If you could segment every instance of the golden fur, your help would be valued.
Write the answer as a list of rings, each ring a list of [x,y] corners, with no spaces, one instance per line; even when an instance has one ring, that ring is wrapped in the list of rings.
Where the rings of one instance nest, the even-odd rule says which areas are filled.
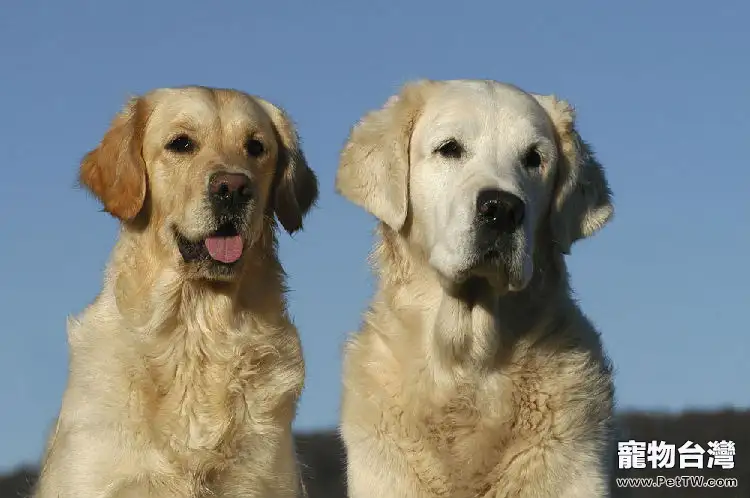
[[[348,454],[348,485],[350,498],[468,498],[487,497],[562,498],[607,496],[613,391],[610,368],[598,334],[571,297],[564,257],[573,242],[599,230],[612,216],[610,193],[602,170],[575,129],[573,108],[552,96],[532,95],[494,82],[460,81],[421,81],[408,84],[381,109],[367,114],[354,128],[342,152],[336,190],[379,219],[374,257],[379,286],[359,332],[350,339],[345,350],[341,431]],[[435,223],[425,206],[431,198],[446,204],[454,190],[462,187],[456,182],[421,182],[427,162],[420,140],[430,140],[430,126],[443,127],[451,120],[468,124],[472,134],[492,121],[494,112],[504,115],[501,129],[487,134],[487,143],[501,152],[514,149],[518,129],[531,128],[550,144],[549,161],[536,181],[542,187],[536,203],[540,214],[534,230],[533,275],[520,291],[486,277],[460,284],[435,271],[428,241],[447,226]],[[521,114],[504,113],[511,99],[526,110]],[[434,113],[420,122],[427,109],[443,113],[439,120]],[[475,94],[486,100],[475,108]]]
[[[291,427],[304,378],[304,366],[297,332],[286,311],[283,269],[276,255],[275,215],[290,233],[301,228],[302,218],[317,198],[317,179],[305,162],[294,127],[282,110],[261,99],[233,90],[188,87],[155,90],[130,101],[116,118],[100,144],[81,161],[80,182],[102,201],[105,209],[121,221],[121,231],[107,267],[102,291],[79,317],[69,319],[70,373],[59,416],[45,455],[36,498],[297,497],[299,483]],[[215,229],[205,200],[207,175],[224,167],[243,172],[254,179],[254,198],[244,232],[245,250],[236,271],[214,276],[204,262],[185,264],[177,248],[173,228],[196,239]],[[188,133],[201,145],[193,154],[167,152],[164,145],[178,133]],[[257,157],[250,157],[242,148],[249,135],[261,141],[266,149]]]

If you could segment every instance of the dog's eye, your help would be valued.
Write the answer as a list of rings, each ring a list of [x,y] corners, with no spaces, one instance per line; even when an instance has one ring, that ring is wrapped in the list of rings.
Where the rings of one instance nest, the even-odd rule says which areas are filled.
[[[461,158],[465,151],[462,145],[455,139],[451,138],[440,145],[435,151],[437,153],[446,158],[455,159]]]
[[[193,152],[196,148],[196,143],[188,136],[183,134],[178,136],[173,139],[167,144],[165,148],[173,152],[184,154]]]
[[[532,147],[525,155],[523,161],[524,167],[528,169],[534,169],[539,168],[542,164],[542,158],[539,152],[536,147]]]
[[[265,150],[263,143],[256,139],[248,139],[245,144],[245,149],[248,155],[252,157],[258,157],[262,155]]]

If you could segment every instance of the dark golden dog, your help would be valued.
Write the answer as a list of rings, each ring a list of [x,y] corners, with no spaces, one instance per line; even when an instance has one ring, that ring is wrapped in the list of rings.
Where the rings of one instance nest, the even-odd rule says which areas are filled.
[[[259,98],[233,90],[187,87],[155,90],[131,101],[115,119],[100,145],[85,157],[80,168],[80,182],[102,201],[104,209],[120,220],[122,228],[108,266],[102,291],[93,304],[69,322],[70,374],[56,427],[50,439],[36,496],[40,498],[124,497],[294,497],[300,487],[290,428],[303,382],[304,368],[297,332],[286,312],[283,269],[276,255],[276,218],[289,233],[299,230],[318,193],[317,179],[306,163],[293,125],[281,109]]]

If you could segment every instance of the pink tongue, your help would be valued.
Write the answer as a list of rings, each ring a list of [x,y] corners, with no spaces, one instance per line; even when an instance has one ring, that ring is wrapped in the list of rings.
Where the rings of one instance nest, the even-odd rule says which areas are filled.
[[[243,249],[243,243],[242,238],[238,235],[234,236],[228,237],[222,237],[216,236],[207,238],[205,241],[205,245],[211,257],[215,260],[225,263],[232,263],[236,261],[241,257]]]

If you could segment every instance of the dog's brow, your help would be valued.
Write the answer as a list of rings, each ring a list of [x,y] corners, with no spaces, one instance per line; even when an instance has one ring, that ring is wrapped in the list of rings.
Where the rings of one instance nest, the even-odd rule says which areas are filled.
[[[197,124],[194,120],[182,118],[183,119],[176,119],[170,123],[170,128],[181,131],[187,132],[191,132],[195,133],[199,130],[199,126]]]

